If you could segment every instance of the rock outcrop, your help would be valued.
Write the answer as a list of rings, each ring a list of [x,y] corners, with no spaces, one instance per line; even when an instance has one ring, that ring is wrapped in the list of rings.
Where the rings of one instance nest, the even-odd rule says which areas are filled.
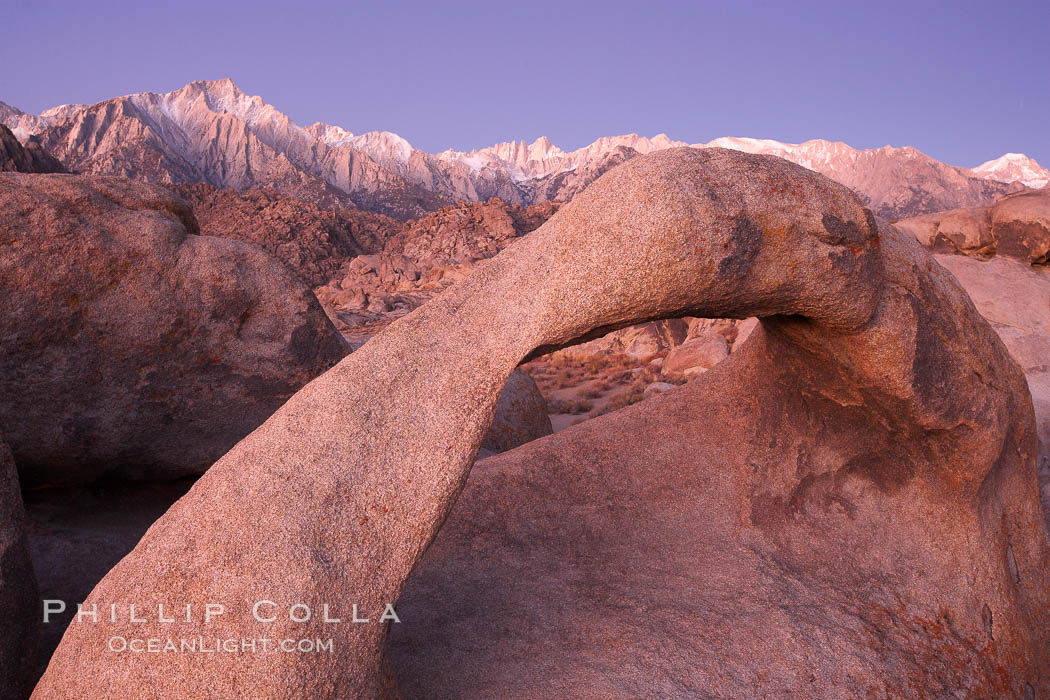
[[[661,367],[662,373],[669,376],[684,376],[705,371],[709,369],[725,359],[730,354],[730,346],[725,336],[714,331],[707,331],[697,337],[688,340],[672,350],[667,356]]]
[[[992,206],[958,209],[906,219],[898,222],[898,226],[912,234],[923,244],[937,251],[949,250],[976,256],[1002,255],[1015,258],[1034,264],[1047,264],[1050,260],[1050,190],[1043,189],[1023,192],[1003,197]]]
[[[539,229],[476,268],[466,280],[389,327],[295,396],[215,464],[100,583],[86,601],[119,606],[214,601],[225,608],[206,625],[203,610],[190,622],[71,624],[35,693],[38,698],[64,697],[70,687],[94,697],[145,687],[162,696],[231,695],[374,697],[394,683],[381,662],[389,615],[383,620],[465,483],[502,386],[521,360],[608,329],[669,317],[760,317],[764,322],[732,356],[690,385],[486,460],[409,587],[392,659],[405,689],[439,696],[664,694],[669,695],[929,693],[1020,694],[1048,691],[1048,546],[1035,487],[1035,423],[1024,377],[957,283],[910,238],[875,219],[846,188],[782,160],[721,150],[673,149],[633,160],[609,172]],[[115,654],[105,647],[112,637],[189,637],[331,639],[337,654]],[[348,624],[350,601],[372,622]],[[251,608],[262,599],[267,620],[254,620]],[[323,623],[325,603],[342,624]]]
[[[275,190],[250,190],[240,193],[231,189],[219,189],[204,182],[170,187],[190,204],[200,227],[201,234],[245,241],[265,250],[294,271],[312,287],[327,284],[342,266],[358,255],[381,252],[390,237],[403,229],[403,223],[384,216],[363,211],[338,208],[322,208],[318,205],[284,196]]]
[[[42,148],[36,141],[29,141],[24,147],[6,126],[0,123],[0,171],[11,171],[29,173],[60,173],[65,171],[62,165]]]
[[[0,685],[5,697],[24,698],[30,690],[39,637],[39,617],[40,601],[26,541],[26,519],[15,464],[6,442],[0,436]]]
[[[511,373],[506,384],[500,394],[496,407],[493,422],[482,442],[481,448],[494,453],[503,452],[551,434],[553,430],[545,401],[534,381],[527,372],[519,369]]]
[[[460,202],[454,206],[445,207],[417,221],[411,221],[386,245],[386,252],[393,255],[403,255],[425,269],[437,266],[491,258],[514,239],[536,229],[558,210],[559,203],[549,202],[526,209],[518,205],[509,205],[498,199],[493,198],[483,203]]]
[[[1032,397],[1041,444],[1039,472],[1043,495],[1044,511],[1050,529],[1050,270],[1043,266],[1031,266],[1009,258],[996,257],[986,261],[956,254],[936,254],[937,261],[954,275],[970,296],[979,311],[988,321],[1003,341],[1013,358],[1024,370]]]
[[[567,357],[583,359],[613,355],[624,355],[636,361],[645,361],[656,354],[670,351],[686,341],[688,336],[688,323],[683,319],[667,319],[639,324],[610,332],[599,338],[573,345],[557,352]]]
[[[1047,614],[1046,539],[1035,498],[1033,421],[1022,377],[953,279],[891,226],[884,226],[858,248],[874,254],[881,293],[869,322],[841,335],[819,322],[769,316],[741,349],[690,385],[479,463],[440,533],[411,578],[398,606],[405,623],[392,629],[391,657],[405,694],[474,697],[513,695],[779,696],[954,695],[1037,697],[1049,684],[1043,617]],[[775,245],[785,227],[758,225],[762,246]],[[852,253],[814,258],[850,262]],[[1020,541],[1029,555],[1025,565],[1016,557]],[[839,227],[828,211],[823,218],[829,231]],[[748,277],[766,275],[757,262]],[[554,646],[557,655],[535,653]]]
[[[5,302],[0,317],[0,418],[25,484],[89,481],[104,475],[156,479],[200,473],[258,425],[299,388],[340,360],[349,351],[308,288],[261,249],[239,242],[200,235],[188,205],[164,189],[118,178],[0,173],[0,296]]]
[[[410,220],[388,240],[380,252],[355,258],[344,265],[329,283],[316,289],[317,296],[342,330],[352,331],[359,326],[388,321],[406,314],[449,286],[464,278],[477,263],[493,256],[520,237],[536,229],[556,212],[560,203],[549,202],[526,208],[491,199],[483,203],[460,202],[454,206],[445,207],[418,220]]]

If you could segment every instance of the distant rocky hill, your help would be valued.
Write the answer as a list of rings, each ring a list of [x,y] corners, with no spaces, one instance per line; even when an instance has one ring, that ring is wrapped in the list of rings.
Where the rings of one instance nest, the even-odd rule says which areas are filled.
[[[0,171],[12,171],[28,173],[59,173],[65,171],[62,164],[45,151],[36,141],[29,141],[24,147],[7,127],[0,123]]]
[[[339,329],[347,333],[369,335],[369,325],[386,323],[411,311],[453,283],[462,279],[480,262],[493,256],[522,236],[538,228],[558,210],[560,203],[546,202],[526,208],[492,198],[483,203],[461,202],[457,205],[445,207],[421,219],[406,222],[401,230],[388,240],[382,250],[374,254],[358,256],[342,266],[329,283],[315,288],[315,293]]]
[[[334,208],[324,209],[315,204],[283,196],[275,190],[249,190],[241,193],[228,189],[220,189],[205,183],[170,186],[191,205],[203,234],[245,241],[261,247],[297,273],[304,281],[313,286],[327,283],[344,263],[358,255],[379,252],[390,238],[402,229],[404,223],[382,215],[363,211]]]
[[[33,136],[69,168],[79,172],[123,175],[148,182],[180,184],[198,182],[239,190],[273,188],[286,195],[326,207],[360,207],[404,220],[415,218],[461,200],[479,202],[495,196],[511,204],[528,205],[550,200],[568,200],[606,170],[634,156],[673,147],[720,147],[778,156],[812,169],[853,188],[876,213],[894,219],[960,207],[989,205],[1002,194],[1050,182],[1050,173],[1023,154],[1007,154],[974,170],[944,164],[911,147],[858,150],[840,142],[813,140],[798,144],[750,138],[719,138],[705,144],[676,141],[663,134],[650,138],[633,134],[605,137],[575,151],[564,151],[543,137],[530,143],[512,141],[469,152],[448,150],[437,154],[422,152],[396,133],[381,131],[358,134],[322,121],[304,128],[259,97],[246,95],[229,79],[194,82],[170,93],[142,93],[111,99],[95,105],[62,105],[33,116],[0,102],[0,118],[22,142]]]
[[[527,208],[491,197],[487,202],[462,202],[442,208],[423,217],[403,222],[383,215],[354,209],[324,208],[285,195],[273,189],[238,192],[201,183],[166,186],[191,206],[200,234],[248,242],[262,248],[311,286],[340,330],[356,333],[357,327],[378,322],[382,325],[413,309],[454,282],[463,278],[473,267],[540,226],[558,210],[560,203],[547,201]]]

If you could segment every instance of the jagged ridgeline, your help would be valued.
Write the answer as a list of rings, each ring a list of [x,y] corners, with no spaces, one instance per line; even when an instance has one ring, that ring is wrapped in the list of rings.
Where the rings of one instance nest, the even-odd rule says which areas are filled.
[[[782,157],[817,171],[853,189],[879,215],[893,219],[959,207],[991,204],[996,197],[1025,185],[1039,187],[1048,183],[1050,173],[1022,154],[1009,154],[971,170],[941,163],[910,147],[858,150],[840,142],[813,140],[797,145],[752,138],[719,138],[706,144],[686,144],[661,134],[651,139],[633,134],[601,138],[584,148],[566,152],[543,137],[531,143],[509,142],[470,152],[448,150],[434,155],[416,148],[396,134],[387,131],[358,134],[321,122],[302,128],[260,97],[246,95],[230,79],[195,82],[171,93],[140,93],[89,105],[63,105],[32,116],[0,102],[0,118],[22,141],[33,136],[72,171],[122,175],[153,183],[203,183],[240,190],[272,186],[286,195],[326,206],[357,206],[401,219],[416,218],[457,200],[482,201],[495,196],[511,204],[529,205],[548,200],[568,200],[607,170],[638,155],[677,146],[718,146]]]

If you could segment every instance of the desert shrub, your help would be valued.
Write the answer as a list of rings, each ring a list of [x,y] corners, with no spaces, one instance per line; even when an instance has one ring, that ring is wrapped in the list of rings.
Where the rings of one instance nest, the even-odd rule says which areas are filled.
[[[611,396],[604,406],[596,411],[591,413],[591,417],[608,413],[638,402],[644,399],[644,390],[647,383],[643,381],[639,380],[633,383],[626,389]]]
[[[596,374],[608,368],[612,362],[610,357],[591,357],[584,365],[584,370],[589,373]]]
[[[612,383],[609,378],[600,378],[593,381],[581,394],[584,398],[594,399],[598,398],[610,390]]]
[[[591,402],[583,399],[573,399],[569,400],[553,399],[548,402],[548,409],[551,413],[562,414],[578,414],[587,413],[591,407]]]
[[[642,381],[646,384],[662,380],[662,375],[660,369],[653,366],[645,366],[637,376]]]
[[[599,383],[594,383],[581,391],[580,396],[586,399],[597,399],[606,391],[597,384]]]
[[[574,381],[578,374],[570,369],[560,369],[555,376],[554,382],[558,388],[565,388],[573,385],[577,382]]]
[[[590,411],[592,404],[590,401],[583,399],[577,399],[570,402],[571,413],[576,414],[584,414]]]

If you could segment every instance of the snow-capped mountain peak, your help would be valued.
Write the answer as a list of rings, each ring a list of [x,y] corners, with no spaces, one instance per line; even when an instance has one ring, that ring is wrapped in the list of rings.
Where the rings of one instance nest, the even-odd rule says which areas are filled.
[[[184,93],[192,94],[198,92],[207,102],[209,107],[212,111],[229,113],[249,123],[254,121],[264,112],[276,110],[269,106],[258,96],[250,96],[245,93],[228,77],[217,81],[203,81],[191,84],[184,89],[167,94],[174,96]]]
[[[775,140],[743,137],[720,137],[709,142],[706,146],[726,148],[751,153],[762,153],[777,150],[783,150],[789,145]],[[797,148],[798,144],[789,144]]]
[[[0,101],[0,119],[12,132],[19,141],[25,142],[28,137],[41,131],[47,126],[47,120],[37,115],[30,114]]]
[[[67,118],[87,108],[90,105],[82,104],[63,104],[45,110],[40,113],[40,118],[49,123],[54,123]]]
[[[328,124],[324,122],[316,122],[305,130],[315,138],[329,146],[336,147],[347,144],[355,135],[351,132],[341,127]]]
[[[1031,188],[1042,188],[1050,184],[1050,171],[1042,167],[1033,159],[1024,154],[1018,153],[1007,153],[997,158],[986,162],[974,168],[973,172],[983,178],[1006,182],[1019,182]]]
[[[495,195],[511,203],[533,203],[551,199],[569,199],[610,168],[635,156],[673,147],[722,147],[780,157],[814,170],[857,191],[876,213],[889,218],[986,203],[1025,184],[1034,187],[1050,184],[1050,172],[1023,154],[1007,154],[972,171],[941,163],[911,147],[886,147],[860,150],[841,142],[816,139],[794,144],[765,138],[721,137],[706,144],[677,141],[662,133],[649,137],[633,133],[602,137],[568,152],[543,135],[532,141],[510,141],[467,152],[448,150],[435,155],[418,150],[396,133],[381,130],[357,134],[342,127],[319,122],[304,128],[258,96],[249,95],[227,79],[194,82],[168,93],[139,93],[90,105],[62,105],[32,116],[0,102],[0,119],[23,141],[34,135],[70,168],[87,172],[109,173],[162,182],[208,182],[217,186],[240,188],[272,186],[323,198],[348,195],[363,206],[408,217],[462,199],[479,202]]]
[[[407,140],[395,133],[387,131],[373,131],[349,137],[342,145],[348,145],[358,150],[365,152],[377,162],[381,164],[397,161],[401,163],[407,163],[415,150]]]
[[[543,177],[585,166],[597,161],[619,147],[631,148],[641,154],[676,146],[685,146],[689,144],[672,140],[665,134],[660,134],[650,139],[636,134],[625,134],[613,136],[601,137],[588,145],[570,152],[565,151],[551,142],[546,136],[542,136],[530,143],[523,141],[513,141],[500,143],[493,146],[468,152],[446,151],[438,155],[442,160],[463,162],[476,171],[483,167],[503,167],[514,181],[520,182],[530,179]]]

